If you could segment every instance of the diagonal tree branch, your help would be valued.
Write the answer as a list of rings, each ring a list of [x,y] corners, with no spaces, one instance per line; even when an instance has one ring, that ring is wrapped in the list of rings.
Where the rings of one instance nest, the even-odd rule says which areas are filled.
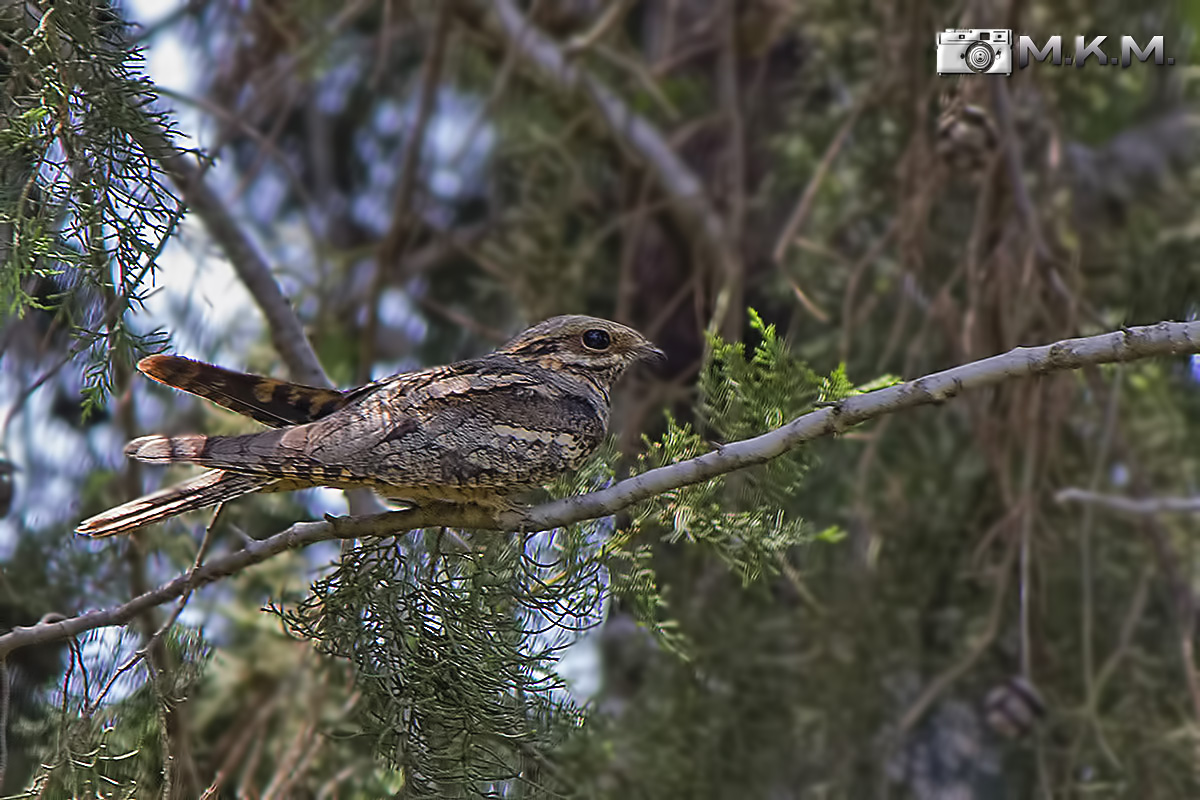
[[[123,624],[140,613],[283,552],[327,540],[392,535],[418,528],[438,526],[507,531],[546,530],[611,514],[659,494],[768,461],[804,443],[903,410],[946,401],[965,391],[995,385],[1006,381],[1098,364],[1131,361],[1150,357],[1200,353],[1200,323],[1196,322],[1166,322],[1094,336],[1065,340],[1046,346],[1021,348],[893,386],[852,397],[801,416],[786,425],[762,435],[726,445],[697,458],[650,470],[600,491],[495,514],[478,507],[436,503],[415,509],[354,517],[330,517],[322,522],[300,522],[266,539],[250,541],[243,549],[211,559],[205,564],[121,605],[12,630],[0,636],[0,660],[18,648],[75,636],[91,629]]]
[[[302,325],[257,248],[188,154],[174,152],[159,159],[164,169],[178,187],[187,207],[200,217],[209,233],[220,246],[266,318],[272,342],[295,381],[309,385],[327,387],[333,386],[307,338]],[[169,150],[164,138],[156,152],[165,153]]]
[[[712,204],[700,180],[678,155],[655,125],[629,107],[616,92],[569,57],[562,48],[525,18],[513,0],[491,0],[492,10],[511,51],[537,69],[550,83],[565,91],[582,91],[596,109],[616,140],[637,155],[672,203],[672,207],[682,226],[696,237],[698,252],[710,254],[722,281],[713,316],[714,327],[730,338],[734,335],[726,329],[726,321],[732,319],[732,291],[740,277],[741,267],[724,221]]]
[[[171,145],[165,134],[161,132],[142,144],[148,152],[154,154],[178,188],[187,207],[201,219],[209,233],[221,248],[264,315],[273,344],[295,381],[312,386],[333,387],[332,382],[323,368],[291,304],[281,289],[265,259],[224,202],[205,178],[205,172],[195,164],[191,155]],[[380,505],[368,489],[347,491],[347,501],[353,513],[368,513],[379,509]]]

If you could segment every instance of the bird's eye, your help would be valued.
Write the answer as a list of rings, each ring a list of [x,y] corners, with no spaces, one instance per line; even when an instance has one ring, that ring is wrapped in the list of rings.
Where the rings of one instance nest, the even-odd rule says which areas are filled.
[[[608,348],[611,342],[609,334],[606,331],[598,329],[589,329],[583,334],[582,339],[584,345],[588,348],[593,350],[602,351]]]

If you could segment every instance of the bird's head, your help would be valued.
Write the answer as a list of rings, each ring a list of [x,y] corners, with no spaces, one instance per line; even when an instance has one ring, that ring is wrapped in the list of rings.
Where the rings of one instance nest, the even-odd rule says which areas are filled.
[[[500,351],[513,356],[535,360],[547,368],[579,372],[605,384],[609,384],[619,378],[627,367],[640,360],[662,361],[666,355],[636,330],[612,321],[583,315],[564,315],[548,319],[528,329],[507,343]]]

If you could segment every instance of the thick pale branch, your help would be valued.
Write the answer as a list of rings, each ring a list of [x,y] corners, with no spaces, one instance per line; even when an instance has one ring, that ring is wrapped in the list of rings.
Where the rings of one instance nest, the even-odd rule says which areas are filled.
[[[698,458],[651,470],[600,491],[494,515],[481,508],[446,504],[366,516],[330,518],[323,522],[299,523],[269,538],[250,542],[244,549],[212,559],[192,573],[182,575],[120,606],[88,612],[76,617],[13,629],[0,637],[0,659],[17,648],[78,635],[95,628],[122,624],[150,607],[166,603],[192,589],[230,575],[280,553],[326,540],[395,534],[418,528],[437,526],[499,530],[545,530],[614,513],[653,496],[749,466],[764,463],[801,444],[901,410],[945,401],[966,390],[992,386],[1008,380],[1099,364],[1128,361],[1157,356],[1200,353],[1200,322],[1162,323],[1102,335],[1066,340],[1047,346],[1023,348],[851,398],[804,415],[770,433],[722,446]]]
[[[730,444],[698,458],[652,470],[598,492],[560,500],[530,510],[528,520],[535,529],[560,524],[565,515],[572,521],[610,514],[634,503],[675,488],[700,482],[724,473],[765,462],[809,440],[840,432],[871,419],[917,406],[945,401],[968,389],[982,388],[1015,378],[1032,376],[1095,364],[1119,362],[1164,355],[1200,352],[1200,322],[1175,323],[1163,322],[1153,326],[1146,326],[1090,337],[1065,340],[1048,346],[1022,348],[849,399],[799,417],[787,425],[760,436]]]

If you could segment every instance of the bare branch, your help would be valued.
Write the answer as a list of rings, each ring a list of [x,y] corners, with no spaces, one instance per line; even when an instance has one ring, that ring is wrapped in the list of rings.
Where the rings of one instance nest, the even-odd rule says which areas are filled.
[[[1172,513],[1200,513],[1200,497],[1175,497],[1135,498],[1090,491],[1072,486],[1058,492],[1054,498],[1060,503],[1075,502],[1135,516],[1149,516]]]
[[[814,169],[812,175],[801,196],[778,238],[772,253],[772,257],[776,264],[781,264],[790,246],[794,243],[812,208],[817,194],[829,172],[833,163],[845,145],[859,118],[869,105],[874,97],[868,96],[857,103],[850,112],[827,147],[822,157]]]
[[[622,20],[632,5],[632,0],[613,0],[588,31],[573,37],[564,49],[566,54],[574,56],[590,48],[598,42]]]
[[[413,197],[418,183],[418,161],[424,145],[428,124],[433,115],[450,33],[450,3],[440,5],[433,41],[423,65],[415,120],[404,146],[391,224],[380,245],[379,262],[386,265],[398,260],[412,236]]]
[[[835,405],[811,412],[767,434],[730,444],[698,458],[652,470],[597,492],[561,500],[530,510],[527,521],[535,529],[564,524],[560,519],[565,514],[571,522],[606,515],[665,491],[699,482],[736,469],[764,463],[803,443],[830,434],[836,434],[874,418],[921,405],[944,402],[966,390],[993,385],[1009,379],[1032,376],[1094,364],[1121,362],[1156,356],[1200,352],[1200,322],[1161,322],[1156,325],[1132,328],[1101,335],[1066,340],[1040,347],[1020,348],[877,391],[849,398]]]
[[[178,188],[187,207],[200,217],[209,233],[220,246],[266,318],[273,344],[296,381],[310,385],[326,387],[332,386],[304,332],[302,325],[257,248],[230,212],[226,204],[206,181],[204,172],[194,164],[192,155],[173,147],[163,132],[141,142],[147,152],[155,155]]]
[[[352,517],[329,517],[323,522],[302,522],[268,538],[249,542],[243,549],[219,557],[121,605],[16,628],[0,636],[0,660],[18,648],[73,637],[90,629],[123,624],[142,612],[278,554],[326,540],[392,535],[415,529],[438,526],[505,531],[540,531],[610,515],[650,497],[770,460],[802,444],[902,410],[946,401],[969,389],[983,388],[1009,380],[1106,363],[1123,362],[1158,356],[1200,353],[1200,321],[1192,322],[1166,322],[1037,347],[1021,348],[873,392],[854,396],[802,416],[777,429],[757,437],[727,444],[703,456],[651,470],[603,490],[497,514],[479,507],[436,503],[415,509]]]

